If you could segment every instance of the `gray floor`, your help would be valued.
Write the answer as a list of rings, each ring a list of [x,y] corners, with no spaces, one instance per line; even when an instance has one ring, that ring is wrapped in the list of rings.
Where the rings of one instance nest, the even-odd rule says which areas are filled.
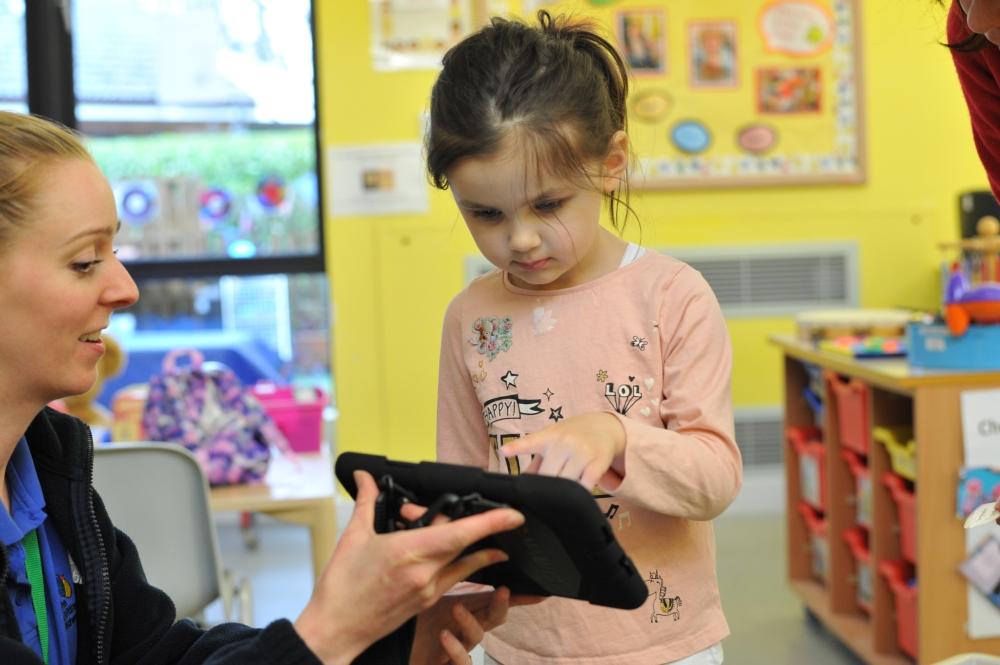
[[[733,634],[724,643],[727,665],[856,665],[860,663],[834,638],[805,618],[802,606],[786,587],[784,573],[784,524],[782,516],[773,514],[741,514],[717,519],[718,564],[723,601]],[[258,518],[254,529],[260,543],[255,551],[247,551],[235,520],[221,519],[219,529],[223,559],[227,567],[250,577],[254,596],[254,624],[263,625],[276,618],[296,616],[308,599],[312,584],[308,551],[308,538],[304,528],[280,523],[266,518]],[[221,607],[215,606],[206,613],[207,620],[221,620]]]

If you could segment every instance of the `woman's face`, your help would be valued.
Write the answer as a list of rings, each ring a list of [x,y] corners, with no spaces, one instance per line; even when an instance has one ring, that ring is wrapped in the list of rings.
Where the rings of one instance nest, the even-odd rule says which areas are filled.
[[[989,41],[996,45],[1000,45],[1000,0],[958,0],[966,15],[969,29],[973,32],[984,35]]]
[[[0,339],[0,393],[19,400],[34,400],[41,405],[58,398],[86,391],[95,382],[97,362],[105,351],[100,336],[114,310],[132,305],[138,298],[137,287],[115,255],[112,242],[119,223],[115,201],[109,185],[97,167],[84,159],[66,159],[49,166],[41,175],[41,196],[32,208],[27,225],[14,229],[9,241],[0,253],[0,315],[4,320],[4,332]]]

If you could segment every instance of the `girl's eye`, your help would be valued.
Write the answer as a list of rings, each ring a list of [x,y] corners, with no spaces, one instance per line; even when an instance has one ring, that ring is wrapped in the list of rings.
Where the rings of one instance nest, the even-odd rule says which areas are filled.
[[[83,274],[88,274],[92,273],[98,264],[102,263],[102,259],[95,259],[95,260],[75,262],[71,264],[71,268],[78,273]]]
[[[499,210],[493,209],[477,209],[472,213],[475,218],[490,221],[494,221],[500,218],[501,214]]]
[[[551,213],[561,208],[565,200],[547,200],[545,201],[541,201],[535,204],[536,210],[542,213]]]

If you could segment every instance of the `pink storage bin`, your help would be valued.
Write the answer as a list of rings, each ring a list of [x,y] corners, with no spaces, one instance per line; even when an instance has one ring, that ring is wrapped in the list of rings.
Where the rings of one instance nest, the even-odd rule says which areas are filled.
[[[916,563],[916,494],[901,477],[890,471],[885,471],[882,477],[883,484],[889,488],[892,497],[897,506],[901,551],[904,558],[911,563]]]
[[[299,452],[319,452],[322,440],[322,414],[327,402],[325,393],[318,388],[304,389],[278,385],[268,382],[258,382],[252,389],[254,395],[261,403],[265,410],[288,440],[292,450]]]
[[[829,574],[829,558],[828,525],[823,516],[804,501],[800,501],[797,505],[797,509],[802,516],[809,533],[810,567],[814,578],[818,581],[825,584]]]
[[[830,371],[827,375],[829,394],[833,396],[839,431],[840,444],[867,457],[871,438],[871,423],[869,411],[869,387],[862,381],[855,378],[845,378]]]
[[[818,428],[810,426],[788,426],[786,430],[786,435],[790,444],[798,457],[801,497],[814,508],[820,511],[825,511],[826,480],[825,467],[825,448],[821,440],[821,432]]]
[[[886,579],[895,598],[895,612],[897,643],[901,651],[915,659],[918,657],[918,631],[917,610],[918,592],[912,566],[902,561],[882,561],[878,567],[880,572]]]
[[[865,458],[850,450],[842,449],[840,454],[847,463],[855,481],[855,490],[854,499],[856,516],[855,520],[857,525],[869,528],[872,522],[872,489],[870,473]]]
[[[870,552],[868,548],[868,539],[866,530],[856,526],[845,531],[842,536],[847,543],[855,561],[855,579],[856,597],[859,607],[866,613],[871,614],[873,598],[873,584]]]

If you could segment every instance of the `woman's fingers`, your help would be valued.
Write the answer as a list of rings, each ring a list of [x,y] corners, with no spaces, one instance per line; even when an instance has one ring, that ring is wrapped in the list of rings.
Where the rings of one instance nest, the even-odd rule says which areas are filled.
[[[417,541],[413,546],[414,555],[426,558],[451,558],[469,546],[490,535],[519,527],[524,523],[524,516],[515,509],[496,509],[440,524],[436,524],[411,532]]]
[[[435,580],[436,592],[439,595],[446,592],[458,583],[466,579],[479,570],[493,564],[508,560],[508,555],[501,550],[490,548],[476,551],[461,557],[442,569]]]

